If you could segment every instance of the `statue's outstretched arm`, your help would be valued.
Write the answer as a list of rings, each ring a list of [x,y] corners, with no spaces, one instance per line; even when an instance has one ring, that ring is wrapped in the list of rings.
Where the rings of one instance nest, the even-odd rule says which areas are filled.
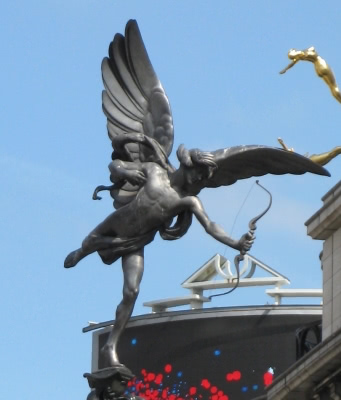
[[[231,238],[224,230],[221,226],[214,222],[210,220],[208,216],[205,211],[201,202],[196,196],[190,196],[183,199],[183,200],[193,213],[204,228],[207,233],[220,242],[228,246],[240,251],[245,254],[251,247],[253,243],[254,239],[253,235],[249,233],[245,234],[238,240]]]
[[[290,64],[278,73],[283,74],[284,74],[284,73],[295,65],[299,60],[295,59],[294,59]]]

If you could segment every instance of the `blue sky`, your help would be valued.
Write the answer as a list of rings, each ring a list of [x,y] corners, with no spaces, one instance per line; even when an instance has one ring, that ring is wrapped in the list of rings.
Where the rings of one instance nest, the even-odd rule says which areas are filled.
[[[1,282],[2,324],[0,346],[3,369],[0,379],[0,398],[21,397],[13,388],[20,380],[20,392],[27,398],[86,398],[88,388],[82,374],[90,369],[91,335],[80,333],[89,320],[102,321],[111,319],[120,297],[122,280],[120,263],[104,267],[97,255],[90,256],[72,270],[63,270],[64,257],[72,250],[78,247],[86,234],[112,211],[111,199],[105,195],[101,203],[90,200],[96,185],[109,183],[108,166],[112,149],[106,133],[106,120],[101,110],[101,83],[100,64],[115,33],[124,31],[125,23],[131,18],[137,19],[150,57],[170,99],[175,125],[175,149],[180,144],[210,150],[242,144],[261,144],[276,146],[278,135],[299,153],[320,153],[340,144],[341,106],[330,94],[328,87],[316,76],[311,64],[301,62],[283,76],[277,73],[288,64],[287,53],[291,47],[302,49],[313,45],[332,67],[337,80],[341,83],[340,26],[341,3],[337,0],[324,2],[308,1],[131,1],[103,0],[99,1],[53,0],[26,2],[13,0],[0,5],[1,70],[0,125],[2,142],[0,148],[1,206]],[[321,287],[321,273],[318,256],[323,244],[307,237],[304,222],[322,205],[320,198],[340,180],[341,157],[327,165],[333,177],[305,176],[263,177],[260,182],[273,193],[273,207],[258,225],[256,244],[250,253],[290,278],[294,288]],[[145,274],[134,314],[149,312],[141,305],[145,301],[185,294],[179,284],[217,252],[232,259],[235,253],[207,236],[195,221],[189,233],[180,241],[164,242],[158,238],[146,249]],[[255,180],[250,178],[231,187],[204,191],[200,196],[211,219],[221,224],[229,233],[239,211],[233,234],[239,236],[246,232],[248,220],[263,209],[268,200],[260,189],[254,188],[242,209],[240,207]],[[213,306],[263,304],[270,300],[261,290],[239,289],[230,296],[214,300]]]

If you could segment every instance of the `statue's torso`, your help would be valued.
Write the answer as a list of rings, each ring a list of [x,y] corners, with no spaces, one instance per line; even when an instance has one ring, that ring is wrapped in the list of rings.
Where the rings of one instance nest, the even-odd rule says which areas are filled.
[[[127,237],[140,235],[158,228],[182,211],[179,207],[181,198],[179,194],[171,185],[167,171],[155,163],[145,163],[143,171],[147,179],[145,183],[140,189],[134,200],[125,206],[119,209],[108,217],[107,221],[112,227],[118,236],[123,236]]]

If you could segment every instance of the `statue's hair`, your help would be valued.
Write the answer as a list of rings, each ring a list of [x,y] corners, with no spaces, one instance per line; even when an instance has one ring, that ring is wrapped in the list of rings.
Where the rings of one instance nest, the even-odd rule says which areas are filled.
[[[211,178],[213,172],[217,169],[217,165],[214,161],[213,153],[206,152],[196,149],[187,150],[184,145],[180,145],[177,151],[177,156],[180,163],[186,167],[191,168],[195,168],[196,166],[203,167],[207,169],[207,178]],[[188,210],[178,214],[176,222],[172,227],[169,222],[169,224],[165,224],[159,231],[161,237],[165,240],[173,240],[181,238],[185,234],[189,228],[191,224],[192,220],[192,212]]]
[[[177,150],[177,156],[180,163],[187,167],[203,166],[207,168],[209,173],[208,178],[212,176],[214,171],[217,169],[217,165],[214,160],[212,153],[202,151],[198,149],[187,150],[182,143]]]

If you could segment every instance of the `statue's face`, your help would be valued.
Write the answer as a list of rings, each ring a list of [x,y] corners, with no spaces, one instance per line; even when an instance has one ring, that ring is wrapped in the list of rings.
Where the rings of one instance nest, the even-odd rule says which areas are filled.
[[[308,48],[305,52],[309,55],[313,55],[313,56],[317,54],[315,48],[313,47]]]
[[[291,49],[288,54],[289,59],[293,59],[291,60],[298,59],[303,59],[308,56],[315,56],[316,54],[315,48],[314,47],[310,47],[310,48],[303,50],[299,50]]]
[[[185,179],[188,184],[192,184],[201,181],[206,178],[208,174],[206,168],[202,168],[197,166],[195,167],[189,167],[185,168]]]
[[[293,59],[297,58],[301,55],[303,55],[303,52],[299,50],[293,49],[291,49],[288,54],[289,59]]]

